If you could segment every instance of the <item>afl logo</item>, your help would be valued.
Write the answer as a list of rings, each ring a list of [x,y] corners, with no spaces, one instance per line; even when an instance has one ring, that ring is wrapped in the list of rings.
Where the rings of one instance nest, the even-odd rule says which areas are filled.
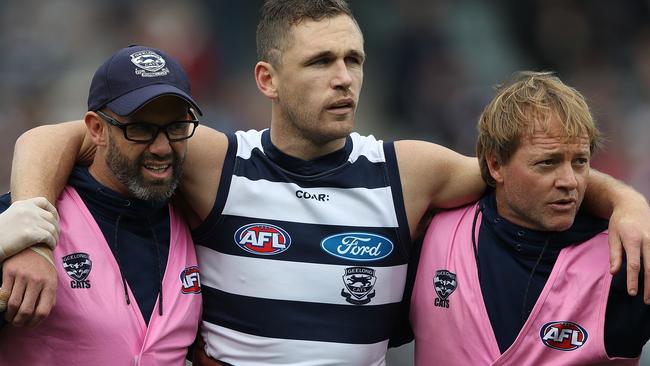
[[[582,346],[587,341],[588,335],[587,331],[582,327],[575,323],[567,321],[555,321],[547,323],[541,328],[540,335],[543,343],[547,346],[554,349],[564,351],[572,351]]]
[[[166,62],[161,56],[154,52],[149,50],[144,50],[130,55],[132,63],[138,67],[143,69],[149,72],[155,72],[160,70],[165,66]]]
[[[237,230],[234,236],[235,243],[241,248],[253,254],[266,255],[275,255],[283,252],[288,249],[291,243],[291,239],[288,233],[283,229],[274,225],[262,223],[254,223],[242,227]]]
[[[331,255],[341,258],[356,261],[373,261],[383,259],[392,253],[393,249],[393,243],[388,239],[382,236],[368,233],[356,233],[345,233],[334,235],[327,237],[321,241],[321,246],[324,251]]]
[[[192,266],[184,269],[180,274],[180,279],[182,287],[181,292],[184,294],[197,294],[201,292],[201,286],[200,275],[199,270],[197,266]]]

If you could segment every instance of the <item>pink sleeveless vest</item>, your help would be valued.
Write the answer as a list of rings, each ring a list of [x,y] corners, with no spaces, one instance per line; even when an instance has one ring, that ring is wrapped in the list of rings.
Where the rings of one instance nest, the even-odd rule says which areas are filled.
[[[58,203],[61,228],[60,240],[54,252],[54,260],[58,274],[57,302],[50,316],[35,329],[17,328],[6,326],[0,331],[0,365],[15,366],[66,365],[121,366],[132,365],[153,366],[184,365],[187,349],[195,339],[200,317],[201,306],[200,283],[195,252],[188,228],[175,212],[170,209],[170,224],[171,232],[169,257],[163,281],[163,316],[159,315],[157,302],[147,328],[132,291],[128,289],[131,304],[127,306],[122,282],[117,263],[98,226],[75,190],[67,186]]]
[[[514,342],[506,352],[501,354],[483,301],[471,239],[472,225],[477,204],[438,214],[433,219],[425,237],[411,301],[411,320],[415,336],[415,353],[416,365],[424,366],[439,365],[453,366],[506,365],[598,365],[602,364],[639,365],[639,359],[612,359],[607,356],[604,345],[604,321],[610,283],[608,246],[606,233],[599,234],[587,242],[566,248],[561,251],[553,270],[528,319]]]

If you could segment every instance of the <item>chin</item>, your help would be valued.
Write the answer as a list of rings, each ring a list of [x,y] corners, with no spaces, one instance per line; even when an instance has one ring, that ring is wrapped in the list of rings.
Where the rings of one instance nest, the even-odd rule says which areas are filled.
[[[570,220],[562,220],[558,222],[551,223],[551,224],[547,226],[549,231],[559,231],[557,232],[565,231],[569,229],[570,229],[573,224],[574,220],[572,217]]]

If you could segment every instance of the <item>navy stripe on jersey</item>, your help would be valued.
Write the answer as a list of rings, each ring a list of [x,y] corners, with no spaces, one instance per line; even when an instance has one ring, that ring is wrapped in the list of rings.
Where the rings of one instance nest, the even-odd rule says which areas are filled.
[[[244,333],[273,338],[304,340],[359,344],[369,344],[387,340],[393,324],[390,320],[400,303],[372,306],[354,306],[323,304],[281,300],[262,299],[230,294],[202,285],[204,303],[203,320],[218,325]],[[361,328],[358,324],[364,324]]]
[[[389,180],[391,187],[398,222],[403,223],[408,223],[403,196],[401,181],[399,173],[399,169],[388,169]],[[410,229],[408,225],[401,225],[398,229],[397,237],[400,239],[407,238],[407,242],[403,243],[399,246],[405,250],[402,254],[403,258],[409,258],[409,254],[412,242],[412,239],[410,235]],[[387,165],[389,166],[398,167],[397,158],[395,147],[393,142],[384,142],[383,146]]]
[[[342,265],[365,265],[375,267],[400,265],[405,263],[407,259],[403,249],[399,249],[401,243],[392,243],[392,253],[385,258],[374,261],[358,261],[338,257],[325,251],[321,246],[322,240],[333,235],[353,232],[374,234],[387,238],[393,235],[395,228],[377,227],[366,228],[338,226],[317,225],[273,220],[265,220],[255,219],[256,222],[277,226],[287,232],[292,241],[286,250],[274,255],[266,255],[266,259],[312,263]],[[251,218],[223,215],[220,222],[219,229],[207,234],[193,236],[194,243],[226,254],[246,257],[261,258],[262,255],[249,252],[240,246],[233,235],[240,228],[251,223]],[[390,243],[382,243],[381,250],[387,250]],[[309,242],[297,242],[298,238],[307,238]]]
[[[237,170],[236,175],[245,177],[253,181],[262,179],[274,182],[283,182],[292,181],[304,188],[326,187],[337,188],[348,188],[353,187],[376,188],[385,187],[387,177],[383,175],[385,163],[375,163],[371,162],[364,156],[360,156],[353,164],[348,162],[334,169],[327,171],[315,176],[303,176],[284,170],[272,162],[259,150],[254,150],[249,159],[244,159],[237,156]],[[338,173],[347,168],[345,174]]]

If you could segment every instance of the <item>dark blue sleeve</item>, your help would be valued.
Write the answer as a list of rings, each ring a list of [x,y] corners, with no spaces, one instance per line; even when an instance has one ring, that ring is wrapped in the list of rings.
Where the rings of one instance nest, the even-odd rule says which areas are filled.
[[[11,198],[10,193],[7,193],[1,196],[0,197],[0,213],[3,213],[11,204]],[[4,318],[4,313],[0,313],[0,329],[4,327],[7,324]],[[2,284],[2,266],[0,263],[0,288]]]
[[[609,357],[622,357],[633,358],[639,356],[644,346],[650,338],[650,306],[644,305],[642,291],[635,296],[628,296],[627,291],[627,285],[626,262],[623,262],[621,269],[613,278],[610,289],[605,320],[605,347]],[[644,289],[643,273],[644,269],[642,264],[639,277],[639,289]]]

